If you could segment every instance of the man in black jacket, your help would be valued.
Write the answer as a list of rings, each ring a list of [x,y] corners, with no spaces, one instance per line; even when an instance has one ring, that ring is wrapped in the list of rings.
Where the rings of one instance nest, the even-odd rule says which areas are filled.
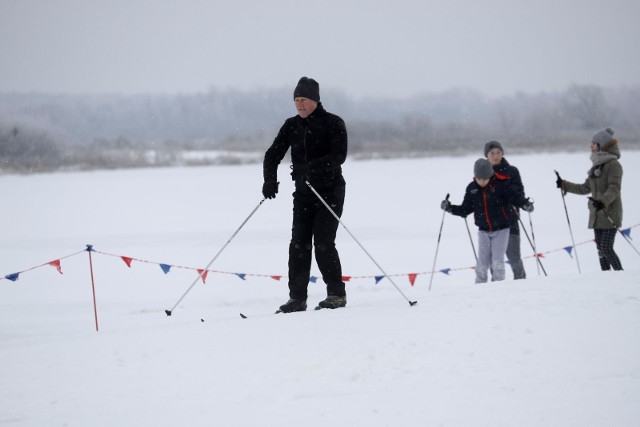
[[[302,76],[295,89],[293,96],[298,115],[287,119],[265,155],[263,164],[264,182],[262,192],[265,198],[274,199],[278,191],[277,168],[289,149],[291,149],[291,176],[294,181],[292,238],[289,246],[288,281],[290,299],[276,311],[286,313],[306,310],[307,290],[309,281],[313,246],[317,263],[327,287],[327,297],[316,308],[337,308],[346,306],[346,294],[339,255],[335,246],[335,239],[339,222],[312,191],[308,184],[314,188],[338,216],[342,215],[346,186],[341,167],[347,156],[347,133],[344,121],[338,116],[327,112],[320,101],[319,86],[315,80]]]

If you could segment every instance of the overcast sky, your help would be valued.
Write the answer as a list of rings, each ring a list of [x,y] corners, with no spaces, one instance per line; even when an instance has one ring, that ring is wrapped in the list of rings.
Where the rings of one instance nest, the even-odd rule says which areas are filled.
[[[406,97],[421,92],[436,92],[457,87],[471,87],[491,96],[508,95],[520,90],[530,92],[563,90],[571,83],[610,86],[640,84],[640,0],[314,0],[0,0],[0,92],[106,93],[202,93],[214,87],[221,89],[292,88],[302,74],[318,79],[322,88],[337,88],[357,97],[380,96]]]

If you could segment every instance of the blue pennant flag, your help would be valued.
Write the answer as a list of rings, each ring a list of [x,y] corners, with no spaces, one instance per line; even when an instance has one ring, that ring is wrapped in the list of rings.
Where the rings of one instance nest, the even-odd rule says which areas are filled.
[[[564,248],[563,248],[569,255],[572,259],[573,257],[572,258],[572,253],[573,247],[572,246],[568,246]]]
[[[317,281],[317,277],[315,276],[310,276],[309,281],[312,283],[316,283]]]
[[[245,278],[246,274],[244,273],[235,273],[240,279],[245,280],[246,280]]]
[[[449,268],[444,268],[446,269],[442,269],[439,271],[445,274],[445,275],[449,275],[449,272],[452,270]]]
[[[631,230],[630,226],[629,228],[622,230],[621,229],[622,234],[626,236],[630,239],[632,238],[630,236]]]
[[[14,282],[18,280],[20,273],[15,273],[7,275],[6,274],[5,278],[11,281],[15,281]]]
[[[171,268],[171,265],[165,264],[160,264],[160,267],[165,274],[169,273]]]
[[[383,275],[379,276],[375,276],[375,284],[378,284],[381,280],[385,278],[385,276]]]

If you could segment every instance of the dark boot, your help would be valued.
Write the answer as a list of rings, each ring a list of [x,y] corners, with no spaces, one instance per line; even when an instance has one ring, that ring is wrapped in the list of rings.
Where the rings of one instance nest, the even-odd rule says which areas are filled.
[[[306,300],[293,299],[289,299],[286,303],[279,307],[276,313],[288,313],[301,311],[305,311],[307,307]]]
[[[324,308],[333,309],[338,308],[345,307],[347,303],[347,299],[346,296],[329,295],[325,300],[319,302],[319,303],[315,310],[319,310]]]

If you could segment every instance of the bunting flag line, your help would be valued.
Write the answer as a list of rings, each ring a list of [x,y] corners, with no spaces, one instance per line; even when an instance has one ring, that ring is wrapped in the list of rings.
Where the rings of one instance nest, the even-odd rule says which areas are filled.
[[[92,245],[87,245],[92,253],[119,258],[131,269],[133,261],[158,265],[166,276],[174,268],[196,270],[205,284],[208,272],[222,274],[234,275],[244,281],[249,277],[265,277],[278,281],[287,276],[279,275],[221,271],[209,269],[205,270],[191,267],[156,262],[122,255],[117,255],[105,252],[95,250]],[[0,280],[8,280],[15,283],[19,278],[21,274],[44,266],[49,266],[53,267],[61,274],[63,274],[61,261],[87,251],[84,249],[82,250],[59,258],[27,269],[2,276],[0,276]],[[564,250],[573,259],[574,246],[566,246],[561,248],[552,250],[545,252],[539,252],[528,256],[522,257],[522,259],[533,258],[544,258],[549,254]],[[354,279],[374,279],[375,284],[379,284],[386,276],[382,275],[366,275],[362,276],[342,276],[343,281],[348,282]],[[407,276],[411,286],[414,286],[418,276],[434,274],[435,272],[405,273],[392,274],[388,276]],[[475,269],[475,265],[466,267],[452,268],[445,268],[437,271],[449,276],[452,271],[472,270]],[[631,229],[640,226],[640,224],[636,224],[620,231],[631,240]],[[317,283],[318,277],[313,275],[309,277],[309,283]],[[595,239],[591,239],[574,245],[576,246],[593,243]]]
[[[0,277],[0,280],[9,280],[13,282],[17,281],[21,274],[27,272],[46,266],[53,266],[61,274],[63,274],[62,270],[61,261],[72,257],[85,252],[84,248],[83,250],[61,257],[52,261],[47,262],[24,270],[13,273]]]

